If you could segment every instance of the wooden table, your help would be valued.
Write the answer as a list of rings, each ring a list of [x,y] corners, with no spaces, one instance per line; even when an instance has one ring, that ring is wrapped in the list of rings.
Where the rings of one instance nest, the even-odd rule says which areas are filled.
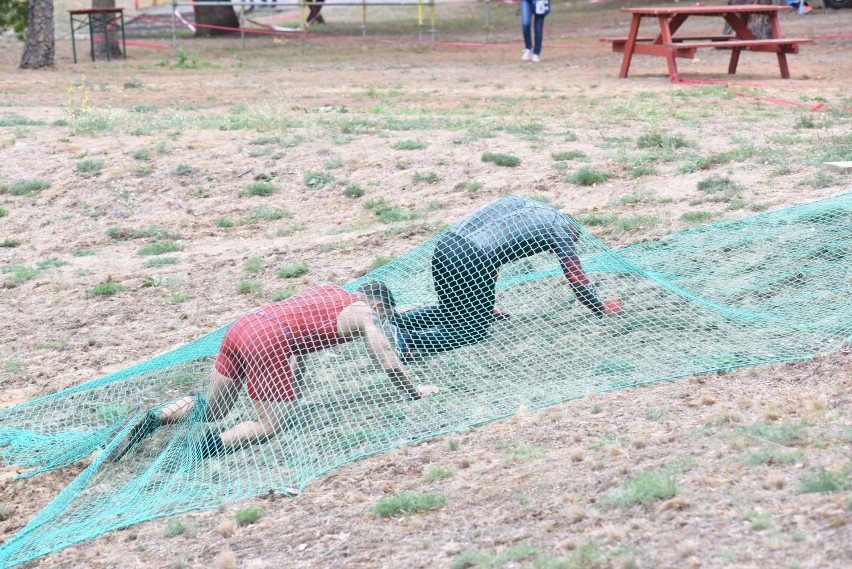
[[[74,63],[77,62],[75,31],[88,28],[90,43],[90,52],[92,61],[95,61],[95,36],[101,36],[105,45],[105,53],[107,60],[111,59],[110,33],[115,34],[121,33],[121,53],[126,60],[126,49],[123,13],[123,8],[92,8],[88,9],[69,10]],[[112,41],[117,42],[117,37]]]
[[[679,78],[675,58],[693,58],[698,48],[731,49],[731,56],[728,73],[735,74],[741,50],[776,52],[782,78],[790,78],[786,53],[798,53],[798,44],[810,42],[805,38],[783,38],[778,17],[779,12],[789,10],[790,6],[756,5],[720,5],[704,6],[687,5],[683,6],[624,8],[620,10],[633,15],[627,38],[599,38],[603,41],[612,42],[613,51],[624,53],[619,77],[627,77],[633,54],[661,56],[666,58],[670,79],[676,82]],[[730,35],[680,36],[674,35],[691,16],[720,18],[729,24],[734,33]],[[749,16],[763,13],[769,17],[772,37],[768,39],[757,39],[747,28]],[[658,22],[659,34],[654,37],[639,37],[638,32],[642,18],[654,18]]]

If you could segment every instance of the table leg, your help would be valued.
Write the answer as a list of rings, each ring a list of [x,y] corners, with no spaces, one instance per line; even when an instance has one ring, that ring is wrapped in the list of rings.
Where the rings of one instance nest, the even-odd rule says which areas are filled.
[[[672,32],[669,26],[669,21],[667,16],[659,14],[658,19],[660,27],[660,35],[663,45],[672,45]],[[668,68],[670,80],[673,81],[678,81],[678,74],[673,47],[665,48],[665,56]]]
[[[122,42],[122,49],[123,57],[126,61],[126,41],[124,24],[123,15],[123,11],[120,15]]]
[[[624,54],[619,77],[625,79],[628,75],[629,68],[636,43],[641,16],[637,14],[633,14],[630,28],[624,50]]]
[[[779,45],[777,54],[781,75],[785,79],[789,79],[790,75],[785,51],[783,47]],[[769,14],[771,30],[773,39],[777,39],[782,37],[780,23],[777,12],[773,12]]]
[[[88,20],[90,36],[90,49],[92,62],[96,61],[95,60],[94,32],[93,19],[91,14],[88,15]]]
[[[741,50],[740,48],[733,48],[732,50],[731,57],[729,65],[728,73],[732,75],[736,73],[739,57]]]
[[[73,59],[75,64],[77,63],[76,48],[75,40],[74,19],[74,14],[69,14],[70,19],[70,23],[72,38],[72,47]]]

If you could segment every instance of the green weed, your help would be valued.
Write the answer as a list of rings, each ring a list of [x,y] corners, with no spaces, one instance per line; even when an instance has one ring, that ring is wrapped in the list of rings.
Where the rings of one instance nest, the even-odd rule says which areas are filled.
[[[4,208],[0,207],[0,218],[8,216],[8,211]]]
[[[417,184],[420,183],[426,183],[431,184],[437,182],[439,178],[435,172],[431,171],[428,171],[423,173],[419,172],[415,172],[413,176],[413,183]]]
[[[669,150],[672,149],[690,146],[689,142],[679,136],[672,136],[655,133],[655,134],[642,135],[637,140],[637,146],[640,148],[660,148]]]
[[[470,182],[461,182],[457,184],[454,188],[455,190],[460,191],[476,192],[484,187],[482,183],[474,181]]]
[[[132,152],[132,157],[137,160],[151,160],[151,155],[149,149],[138,149]]]
[[[750,522],[753,529],[757,531],[768,529],[772,526],[771,518],[766,512],[759,512],[755,510],[750,510],[745,516],[746,520]]]
[[[395,256],[379,256],[373,260],[370,266],[370,270],[375,270],[391,262],[395,259]]]
[[[22,242],[19,240],[11,238],[6,238],[0,243],[0,247],[5,248],[14,248],[20,246]]]
[[[238,509],[234,514],[234,519],[239,526],[243,526],[252,524],[259,520],[265,513],[265,509],[255,506]]]
[[[690,224],[699,225],[713,220],[718,217],[718,213],[703,211],[694,211],[690,212],[686,212],[680,216],[680,220]]]
[[[239,225],[253,225],[261,221],[274,221],[292,217],[292,213],[285,209],[279,208],[271,208],[264,206],[251,211],[239,220]]]
[[[94,286],[93,288],[88,291],[87,296],[90,298],[102,296],[110,296],[118,293],[124,290],[123,286],[117,283],[110,281],[108,281]]]
[[[104,161],[99,159],[85,159],[77,162],[76,167],[77,171],[81,173],[94,176],[98,175],[105,166]]]
[[[312,189],[317,189],[334,183],[335,181],[334,177],[326,172],[322,171],[318,172],[314,171],[309,171],[304,173],[304,181],[305,185]]]
[[[141,256],[146,256],[161,255],[167,253],[175,252],[183,250],[183,246],[171,240],[163,240],[145,245],[139,249],[138,254]]]
[[[648,505],[658,500],[668,499],[677,495],[678,491],[674,469],[669,468],[658,472],[643,472],[629,479],[621,486],[604,494],[599,502],[603,505],[614,507],[626,507],[636,504]]]
[[[241,280],[237,286],[237,292],[240,294],[260,294],[262,291],[262,285],[258,282],[247,280]]]
[[[147,268],[166,265],[170,265],[179,263],[179,259],[172,257],[153,257],[155,258],[148,259],[143,263],[143,267]]]
[[[280,278],[295,278],[303,276],[309,272],[310,269],[309,264],[303,261],[287,264],[279,269],[276,274]]]
[[[816,189],[822,189],[838,185],[838,181],[831,175],[825,172],[817,172],[812,175],[804,178],[796,185],[805,186],[809,186]]]
[[[800,479],[800,492],[805,493],[817,493],[840,492],[852,489],[852,467],[848,464],[845,468],[839,471],[830,471],[821,466]]]
[[[175,234],[171,234],[165,226],[151,225],[144,229],[137,229],[120,226],[112,226],[106,230],[106,235],[112,239],[118,241],[124,241],[145,238],[149,238],[155,240],[173,240],[180,237]]]
[[[393,148],[397,150],[420,150],[425,148],[429,145],[426,142],[418,140],[404,140],[393,144]]]
[[[554,161],[586,160],[587,158],[586,154],[580,151],[575,150],[571,151],[564,151],[551,154]]]
[[[593,169],[585,166],[575,172],[575,173],[565,177],[562,181],[569,183],[586,186],[591,186],[605,181],[612,177],[611,174]]]
[[[258,256],[252,256],[249,260],[244,266],[243,268],[245,272],[252,274],[260,272],[265,266],[265,262],[263,258]]]
[[[179,519],[173,519],[168,521],[164,529],[164,537],[169,538],[175,537],[186,533],[190,528],[190,524]]]
[[[780,465],[791,464],[803,460],[804,456],[801,450],[791,451],[775,448],[767,448],[750,454],[743,459],[743,463],[750,466],[763,465]]]
[[[182,177],[191,176],[195,171],[194,167],[184,163],[182,163],[177,165],[174,171],[174,175]]]
[[[235,222],[229,218],[223,217],[217,221],[217,227],[224,228],[230,228],[234,226]]]
[[[511,155],[499,153],[486,152],[481,156],[481,161],[495,164],[495,165],[503,167],[517,167],[520,163],[520,158]]]
[[[8,193],[15,195],[27,195],[32,196],[37,194],[38,192],[48,188],[51,186],[51,180],[35,179],[33,180],[23,180],[13,183],[8,189]]]
[[[273,302],[277,302],[288,299],[293,296],[298,292],[296,288],[290,287],[286,287],[288,288],[283,289],[275,294],[272,298]]]
[[[359,186],[355,184],[350,184],[344,189],[343,194],[345,197],[353,199],[362,197],[365,193],[363,189]]]
[[[655,203],[657,201],[655,192],[651,190],[636,190],[630,194],[621,197],[612,202],[618,205],[629,205]]]
[[[263,197],[265,196],[269,196],[275,193],[276,189],[273,185],[267,182],[252,182],[246,186],[243,192],[245,195],[254,197],[259,196]]]
[[[381,499],[371,507],[371,512],[378,517],[387,518],[399,515],[405,515],[418,513],[424,511],[437,509],[448,502],[448,498],[443,495],[431,493],[409,492],[402,492],[393,496]]]
[[[513,567],[533,567],[537,569],[544,569],[549,566],[534,563],[522,565],[518,562],[538,555],[539,549],[526,542],[522,542],[499,551],[493,550],[485,552],[475,551],[466,552],[454,558],[449,569],[488,568],[499,568],[509,565]],[[563,566],[567,569],[574,569],[574,566]],[[562,565],[552,565],[553,569]],[[580,569],[580,565],[575,568]]]
[[[449,439],[447,443],[448,449],[451,451],[457,451],[460,447],[460,442],[456,439]]]
[[[802,445],[806,443],[809,439],[807,430],[813,425],[806,421],[801,421],[797,423],[786,423],[776,426],[760,423],[754,424],[743,428],[743,431],[750,436],[784,446]]]
[[[440,479],[449,478],[455,475],[455,470],[451,468],[447,467],[440,466],[436,466],[429,469],[424,476],[424,482],[429,483],[433,482]]]
[[[4,366],[7,372],[14,374],[19,373],[23,369],[23,365],[21,361],[15,358],[10,358],[5,361]]]

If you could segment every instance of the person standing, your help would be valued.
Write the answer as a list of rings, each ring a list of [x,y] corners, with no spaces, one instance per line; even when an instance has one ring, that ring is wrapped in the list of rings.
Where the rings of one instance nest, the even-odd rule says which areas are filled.
[[[521,16],[522,30],[525,46],[522,56],[522,60],[526,61],[539,62],[542,47],[544,22],[545,18],[550,11],[550,0],[521,0]],[[532,33],[533,23],[535,30],[535,37],[533,45]]]

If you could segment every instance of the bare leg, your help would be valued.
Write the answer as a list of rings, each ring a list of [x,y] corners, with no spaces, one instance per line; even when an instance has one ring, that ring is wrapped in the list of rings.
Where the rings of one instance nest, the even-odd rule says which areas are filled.
[[[220,434],[223,446],[227,451],[246,445],[264,441],[274,436],[287,424],[293,404],[291,401],[286,402],[278,401],[254,401],[254,406],[258,417],[258,421],[246,421]]]
[[[208,404],[205,421],[219,420],[227,415],[237,398],[239,391],[242,386],[242,380],[229,378],[214,369],[211,373],[210,388],[208,399]],[[192,397],[184,397],[162,408],[160,418],[161,425],[182,421],[191,413],[194,408],[196,400]]]

